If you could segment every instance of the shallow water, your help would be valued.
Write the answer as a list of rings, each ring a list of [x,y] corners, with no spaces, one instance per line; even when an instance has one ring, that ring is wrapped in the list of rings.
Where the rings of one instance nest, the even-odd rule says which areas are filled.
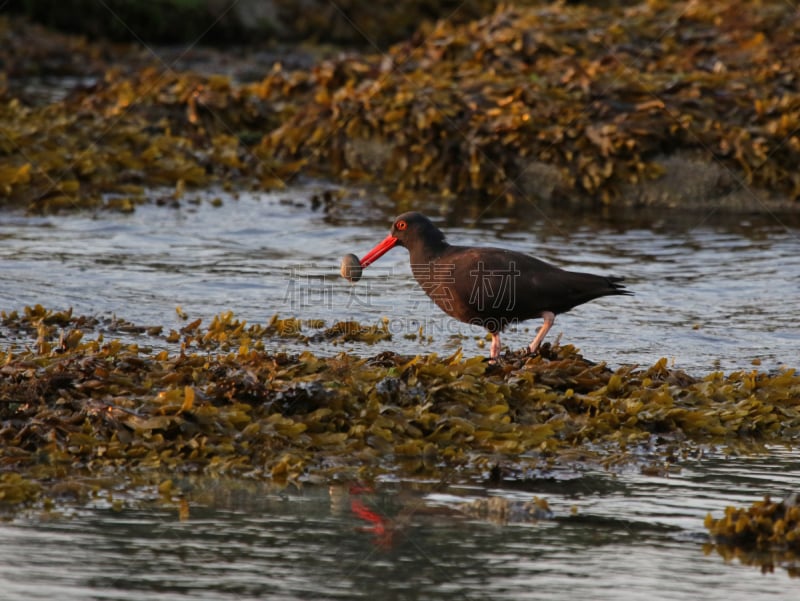
[[[395,209],[386,199],[375,202],[353,194],[326,209],[310,201],[318,186],[310,185],[276,194],[198,195],[199,205],[183,201],[179,209],[145,205],[129,215],[110,213],[39,217],[0,213],[0,310],[17,310],[36,303],[55,309],[73,308],[77,314],[117,315],[134,323],[178,328],[185,324],[174,311],[180,305],[192,320],[201,316],[205,322],[226,309],[251,322],[265,323],[273,314],[333,322],[349,318],[373,325],[386,316],[395,338],[372,348],[358,342],[342,347],[321,344],[316,352],[374,354],[390,348],[401,353],[435,352],[448,355],[460,346],[469,355],[489,353],[479,342],[485,332],[447,318],[427,299],[411,276],[406,250],[396,248],[371,267],[359,284],[351,285],[338,276],[339,258],[349,251],[361,256],[386,235]],[[562,343],[574,344],[592,359],[615,365],[634,363],[648,365],[665,355],[690,373],[746,369],[757,359],[766,370],[785,364],[796,368],[800,336],[796,305],[800,286],[800,229],[795,216],[724,217],[709,212],[675,216],[554,217],[525,207],[514,217],[486,216],[475,224],[475,210],[437,219],[454,243],[511,247],[571,269],[622,275],[636,295],[596,300],[558,318],[548,340],[562,334]],[[536,319],[509,330],[502,341],[516,350],[531,341],[539,323]],[[298,350],[303,343],[275,339],[274,349]],[[423,202],[419,207],[436,218],[437,206]],[[425,341],[405,338],[424,327]],[[206,201],[218,195],[224,204],[216,208]]]
[[[718,518],[727,504],[746,505],[770,492],[775,498],[800,488],[800,459],[790,452],[774,449],[769,457],[733,459],[710,455],[667,477],[649,477],[634,471],[612,474],[596,472],[549,474],[516,488],[449,487],[438,483],[386,483],[376,492],[351,496],[343,489],[278,490],[242,481],[197,482],[188,489],[189,513],[180,521],[177,507],[150,502],[115,512],[102,503],[78,510],[69,518],[41,520],[33,516],[0,526],[0,589],[3,599],[117,600],[154,599],[453,599],[717,599],[722,600],[797,599],[797,581],[788,576],[785,565],[778,564],[771,575],[735,560],[726,563],[715,550],[703,551],[707,536],[702,521],[709,510]],[[499,523],[456,515],[457,504],[490,495],[524,502],[535,495],[548,499],[554,518],[535,522]],[[372,524],[351,511],[353,498],[381,516],[395,519],[390,538],[366,531]]]

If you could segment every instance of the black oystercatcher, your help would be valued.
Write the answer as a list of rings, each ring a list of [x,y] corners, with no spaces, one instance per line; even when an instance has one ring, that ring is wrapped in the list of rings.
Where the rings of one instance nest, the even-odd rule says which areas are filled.
[[[541,317],[545,320],[529,347],[530,353],[535,353],[554,322],[555,316],[596,298],[609,295],[631,295],[620,282],[624,278],[567,271],[525,254],[499,248],[454,246],[447,243],[444,234],[423,215],[417,212],[407,212],[396,218],[389,235],[361,259],[360,266],[366,268],[393,247],[399,245],[408,248],[413,275],[426,293],[445,313],[464,322],[485,327],[492,334],[491,359],[498,359],[500,351],[500,333],[508,324]]]

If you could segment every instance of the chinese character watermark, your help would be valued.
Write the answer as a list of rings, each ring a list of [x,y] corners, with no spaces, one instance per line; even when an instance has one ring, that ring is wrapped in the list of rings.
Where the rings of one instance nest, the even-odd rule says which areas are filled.
[[[333,285],[327,281],[324,274],[303,273],[299,267],[291,266],[287,275],[288,280],[283,302],[293,310],[305,307],[320,307],[331,308],[333,304]]]
[[[510,311],[514,309],[516,298],[516,286],[517,278],[521,275],[521,271],[517,269],[514,261],[510,262],[507,268],[501,269],[486,269],[484,261],[478,261],[477,268],[470,271],[473,284],[469,299],[470,306],[474,306],[479,312],[487,309],[487,301],[491,301],[491,309],[503,309]]]
[[[430,298],[434,302],[445,311],[452,311],[454,307],[454,301],[453,290],[450,285],[456,283],[455,276],[455,264],[447,264],[431,263],[412,263],[411,267],[415,277],[420,281],[424,291]]]

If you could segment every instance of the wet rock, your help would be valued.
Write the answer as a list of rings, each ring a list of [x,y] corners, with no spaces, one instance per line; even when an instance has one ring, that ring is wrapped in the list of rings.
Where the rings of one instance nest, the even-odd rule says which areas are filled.
[[[298,414],[305,414],[324,406],[329,395],[323,385],[317,381],[311,382],[302,382],[292,385],[286,389],[276,394],[273,400],[273,405],[281,414],[286,416]]]

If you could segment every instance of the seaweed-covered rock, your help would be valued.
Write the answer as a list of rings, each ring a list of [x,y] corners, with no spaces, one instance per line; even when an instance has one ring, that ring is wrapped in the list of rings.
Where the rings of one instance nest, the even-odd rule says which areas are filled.
[[[711,535],[714,544],[706,547],[707,554],[714,550],[727,560],[738,558],[744,565],[753,565],[761,568],[762,572],[773,572],[776,565],[784,568],[791,577],[800,577],[800,505],[798,501],[798,493],[794,492],[780,501],[774,501],[768,496],[746,508],[727,507],[722,518],[717,519],[708,514],[705,521],[705,525]]]
[[[727,507],[723,518],[715,519],[709,514],[706,519],[705,524],[715,541],[720,544],[751,549],[769,550],[777,548],[792,550],[796,553],[800,553],[800,505],[797,492],[780,501],[774,501],[769,497],[754,503],[748,508]]]
[[[94,45],[73,40],[66,44],[103,74],[50,103],[30,102],[17,77],[52,55],[53,43],[25,62],[0,49],[0,59],[14,66],[0,83],[0,202],[40,211],[99,206],[128,211],[144,200],[146,187],[171,186],[176,202],[190,187],[214,184],[268,188],[282,187],[301,174],[382,185],[401,201],[423,190],[484,204],[534,202],[679,206],[798,207],[800,140],[797,135],[800,100],[795,80],[799,69],[796,10],[781,0],[764,1],[755,12],[732,0],[710,4],[657,2],[600,8],[583,5],[503,6],[488,16],[464,23],[440,21],[380,54],[345,54],[296,70],[276,56],[245,81],[225,75],[178,71],[161,63],[143,68],[141,55],[104,54]],[[0,20],[0,37],[25,38],[9,20]]]
[[[799,148],[791,125],[800,105],[794,81],[796,11],[780,2],[769,2],[752,12],[733,2],[716,3],[713,8],[656,2],[625,8],[600,9],[583,6],[506,7],[485,18],[463,25],[441,23],[373,60],[322,64],[315,85],[323,84],[311,103],[264,139],[265,148],[295,159],[301,156],[321,169],[358,178],[369,174],[402,190],[424,188],[487,199],[582,200],[668,205],[707,202],[744,190],[750,206],[765,200],[764,190],[799,197],[800,179],[792,165]],[[691,153],[721,173],[699,186],[696,178],[684,181],[693,164],[667,160],[677,153]],[[652,195],[631,190],[668,174],[665,186]],[[546,185],[538,186],[543,172]]]
[[[19,480],[7,475],[0,490],[7,502],[30,503],[47,496],[50,483],[71,474],[197,472],[211,475],[244,473],[281,482],[321,481],[381,475],[440,477],[446,473],[466,481],[482,480],[499,465],[507,472],[546,468],[578,451],[588,465],[649,464],[659,458],[675,461],[710,443],[744,451],[756,445],[794,440],[800,433],[800,378],[794,371],[717,373],[698,379],[668,368],[665,359],[646,369],[623,367],[616,370],[586,360],[572,347],[544,347],[539,357],[509,356],[504,367],[490,366],[483,357],[402,356],[386,352],[370,360],[344,353],[324,358],[308,352],[291,355],[270,350],[281,337],[297,335],[296,324],[282,329],[278,317],[265,325],[248,325],[225,312],[206,328],[192,323],[173,342],[157,328],[115,322],[142,337],[142,344],[104,338],[111,324],[71,313],[31,306],[22,313],[3,314],[0,327],[18,342],[7,345],[0,360],[0,474],[17,473]],[[362,327],[350,334],[371,338],[370,328]],[[146,339],[156,340],[165,350],[152,350]]]

